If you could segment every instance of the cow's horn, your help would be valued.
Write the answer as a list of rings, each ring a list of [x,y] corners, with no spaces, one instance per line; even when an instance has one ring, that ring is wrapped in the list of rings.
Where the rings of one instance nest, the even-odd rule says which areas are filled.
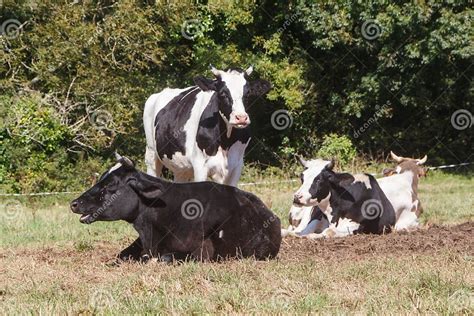
[[[246,75],[249,76],[250,76],[253,71],[253,65],[250,65],[245,71]]]
[[[390,152],[392,159],[399,163],[403,161],[405,159],[402,157],[400,157],[393,153],[393,151],[390,151]]]
[[[122,158],[122,157],[116,150],[115,155],[115,157],[117,161],[121,160]]]
[[[335,160],[333,157],[331,160],[325,167],[327,170],[332,170],[334,168],[335,164]]]
[[[213,74],[217,77],[221,76],[221,72],[211,64],[210,63],[210,68]]]
[[[304,167],[307,167],[307,161],[302,157],[296,154],[295,156],[300,164]]]
[[[427,160],[427,155],[425,155],[422,159],[418,159],[417,161],[417,165],[421,165],[425,163]]]

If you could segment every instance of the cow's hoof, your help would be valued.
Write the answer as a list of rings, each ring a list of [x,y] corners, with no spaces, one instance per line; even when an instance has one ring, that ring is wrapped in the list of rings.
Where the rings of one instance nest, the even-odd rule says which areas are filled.
[[[124,261],[119,258],[115,258],[117,259],[114,259],[104,264],[108,267],[117,267],[123,263]]]
[[[151,258],[152,257],[148,254],[145,254],[141,256],[139,261],[142,263],[147,263]]]
[[[315,233],[312,233],[308,234],[304,236],[303,237],[307,239],[312,240],[320,239],[326,237],[322,234]]]

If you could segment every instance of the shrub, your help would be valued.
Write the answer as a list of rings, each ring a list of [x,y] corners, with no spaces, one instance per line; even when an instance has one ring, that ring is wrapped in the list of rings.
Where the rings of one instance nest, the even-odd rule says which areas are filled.
[[[344,135],[330,134],[325,136],[321,147],[317,153],[317,157],[321,158],[326,159],[336,158],[339,163],[344,167],[356,157],[356,151],[350,139]]]

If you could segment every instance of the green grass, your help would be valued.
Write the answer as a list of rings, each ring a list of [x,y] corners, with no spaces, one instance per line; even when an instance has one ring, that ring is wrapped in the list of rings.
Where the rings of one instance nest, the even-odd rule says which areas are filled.
[[[80,224],[77,216],[69,211],[65,200],[51,200],[31,199],[22,201],[6,217],[3,209],[0,224],[0,307],[2,314],[37,313],[51,314],[66,313],[103,314],[132,313],[239,313],[243,314],[258,313],[374,313],[378,314],[403,313],[472,314],[474,306],[474,283],[473,254],[460,254],[448,250],[435,256],[421,253],[395,257],[370,257],[360,260],[325,260],[315,257],[307,257],[258,262],[249,259],[222,263],[187,263],[179,265],[167,265],[158,263],[140,264],[126,264],[113,268],[106,264],[119,250],[133,240],[137,233],[125,222]],[[437,172],[420,181],[420,195],[425,211],[422,217],[422,223],[450,225],[474,220],[474,181],[472,177]],[[300,183],[288,183],[275,185],[244,187],[255,193],[281,217],[283,225],[287,225],[287,213],[291,205],[291,195]]]

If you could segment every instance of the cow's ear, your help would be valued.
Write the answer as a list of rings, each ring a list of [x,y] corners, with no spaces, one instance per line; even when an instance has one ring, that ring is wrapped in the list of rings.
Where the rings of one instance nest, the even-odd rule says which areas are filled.
[[[206,78],[205,77],[200,75],[201,76],[197,76],[193,79],[195,84],[203,91],[216,90],[216,85],[217,81],[215,80],[210,79]]]
[[[146,205],[150,206],[165,207],[166,203],[162,198],[163,192],[162,188],[155,183],[144,179],[137,179],[133,178],[128,180],[127,179],[127,183],[140,198],[144,201]]]
[[[251,81],[249,84],[249,88],[248,95],[254,97],[259,97],[264,95],[268,93],[272,87],[270,83],[270,82],[267,81],[262,79],[257,79],[259,80]]]

